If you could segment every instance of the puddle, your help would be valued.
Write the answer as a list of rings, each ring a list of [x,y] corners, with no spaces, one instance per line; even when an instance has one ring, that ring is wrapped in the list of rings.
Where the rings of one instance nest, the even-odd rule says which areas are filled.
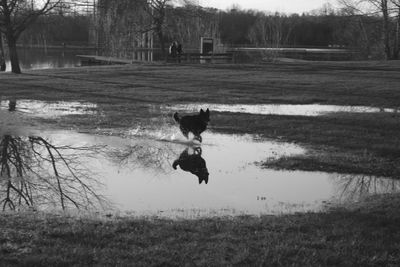
[[[33,206],[46,209],[79,208],[94,211],[103,209],[127,215],[154,215],[159,216],[193,218],[200,216],[212,216],[250,214],[275,214],[321,210],[326,203],[336,202],[357,201],[368,195],[395,192],[400,191],[400,181],[366,176],[350,176],[311,172],[269,170],[260,168],[254,163],[270,157],[278,157],[305,153],[304,149],[294,144],[266,141],[251,135],[228,135],[209,132],[203,134],[203,142],[200,149],[198,143],[185,140],[177,128],[166,128],[158,131],[134,129],[113,136],[86,134],[69,131],[43,131],[34,136],[18,136],[10,134],[2,134],[0,142],[1,149],[8,148],[6,155],[2,154],[2,162],[6,156],[11,162],[17,155],[23,160],[22,169],[11,166],[10,176],[2,173],[0,177],[0,196],[1,208],[12,208],[11,201],[14,206]],[[9,188],[12,195],[6,195]],[[49,147],[53,154],[48,152]]]
[[[227,112],[244,113],[264,115],[276,115],[299,116],[318,116],[341,112],[350,113],[369,113],[388,112],[393,113],[398,111],[397,109],[369,107],[365,106],[348,106],[326,105],[313,104],[301,105],[279,104],[268,104],[256,105],[234,104],[230,105],[222,104],[203,104],[193,103],[191,104],[181,104],[170,106],[165,106],[161,108],[165,110],[198,112],[202,108],[208,108],[213,111],[222,112]]]
[[[0,109],[7,110],[13,109],[13,111],[39,117],[56,117],[70,115],[81,115],[86,114],[93,115],[97,113],[97,105],[93,103],[75,101],[71,102],[64,101],[50,102],[35,100],[29,100],[19,99],[13,103],[7,100],[0,101]]]
[[[29,124],[26,119],[30,116],[59,116],[77,114],[94,114],[97,108],[96,104],[76,102],[57,102],[51,103],[29,100],[18,100],[16,104],[11,101],[0,101],[0,210],[31,208],[50,210],[58,209],[116,212],[122,215],[151,215],[173,217],[195,218],[199,216],[215,216],[249,214],[255,215],[318,211],[330,203],[359,201],[367,195],[400,192],[400,181],[367,176],[358,176],[296,171],[279,171],[260,168],[256,163],[266,159],[293,155],[304,154],[306,150],[294,144],[266,140],[254,135],[231,135],[214,133],[210,131],[204,132],[202,144],[184,138],[177,126],[164,123],[156,127],[139,127],[126,130],[110,129],[98,130],[97,134],[87,134],[70,131],[54,131]],[[232,107],[249,111],[261,112],[265,106],[250,106],[208,105],[212,110],[234,112]],[[168,109],[197,111],[201,105],[196,104],[167,107]],[[291,105],[276,105],[278,110]]]

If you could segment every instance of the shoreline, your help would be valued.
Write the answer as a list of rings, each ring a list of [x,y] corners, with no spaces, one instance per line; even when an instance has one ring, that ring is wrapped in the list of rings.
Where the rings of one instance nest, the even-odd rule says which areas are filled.
[[[400,196],[396,195],[367,200],[364,204],[346,208],[337,208],[328,212],[259,217],[245,216],[218,218],[207,218],[192,220],[170,220],[155,218],[125,218],[108,216],[92,218],[34,212],[0,214],[0,240],[0,263],[6,265],[33,265],[37,266],[62,265],[134,265],[138,266],[169,265],[198,265],[202,266],[217,265],[260,265],[303,266],[360,265],[367,266],[398,265],[400,261],[397,249],[400,244],[399,214]]]

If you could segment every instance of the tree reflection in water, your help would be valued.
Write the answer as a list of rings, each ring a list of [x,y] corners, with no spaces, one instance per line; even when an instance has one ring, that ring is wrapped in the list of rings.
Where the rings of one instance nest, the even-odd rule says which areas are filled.
[[[170,163],[176,154],[173,150],[168,144],[163,144],[158,142],[154,142],[151,145],[149,141],[137,144],[133,145],[128,145],[124,147],[119,149],[115,149],[109,153],[110,159],[121,167],[126,168],[133,170],[139,168],[147,170],[151,170],[156,173],[163,173],[163,174],[171,172],[171,167]]]
[[[157,174],[171,173],[172,169],[176,170],[178,166],[183,170],[191,173],[198,177],[199,183],[205,182],[207,185],[209,175],[205,161],[201,156],[202,152],[201,147],[186,147],[179,156],[177,152],[167,143],[164,144],[160,142],[143,142],[143,143],[127,146],[123,148],[115,150],[109,153],[109,156],[113,162],[124,168],[128,168],[132,170],[139,168],[149,171],[150,169]],[[189,154],[189,150],[194,151]]]
[[[93,175],[90,171],[82,166],[80,161],[83,155],[86,157],[93,153],[98,153],[101,147],[77,147],[58,145],[53,144],[49,141],[41,137],[37,136],[22,137],[6,134],[1,137],[0,146],[0,195],[2,199],[0,201],[3,210],[10,209],[11,211],[24,206],[33,207],[42,207],[47,208],[60,206],[64,210],[72,206],[80,209],[101,206],[106,203],[104,198],[95,191],[101,184]]]
[[[338,191],[340,199],[345,200],[349,200],[356,201],[370,195],[378,194],[391,193],[395,193],[400,191],[400,181],[398,180],[386,178],[380,178],[375,176],[365,175],[347,175],[343,174],[341,175],[337,175],[334,179],[337,186]]]

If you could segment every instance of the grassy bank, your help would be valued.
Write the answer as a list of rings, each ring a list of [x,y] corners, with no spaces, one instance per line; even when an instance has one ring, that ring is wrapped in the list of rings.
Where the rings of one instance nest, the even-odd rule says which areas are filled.
[[[110,66],[70,69],[30,71],[22,75],[1,74],[3,96],[12,95],[25,98],[30,96],[39,97],[50,100],[59,99],[76,99],[106,103],[111,101],[115,104],[161,103],[165,104],[195,102],[258,104],[263,103],[295,103],[299,104],[312,103],[347,105],[357,105],[381,107],[399,107],[400,92],[398,88],[400,63],[396,61],[391,62],[329,63],[310,62],[298,64],[236,65],[165,65],[161,64],[120,66]]]
[[[281,266],[398,266],[400,262],[399,250],[400,246],[399,216],[400,196],[386,196],[368,200],[362,205],[357,205],[347,208],[339,208],[326,213],[314,213],[279,216],[220,218],[175,221],[160,219],[98,218],[78,218],[51,214],[31,213],[8,213],[0,215],[0,265],[37,266],[113,266],[117,265],[124,266],[258,266],[266,265]]]

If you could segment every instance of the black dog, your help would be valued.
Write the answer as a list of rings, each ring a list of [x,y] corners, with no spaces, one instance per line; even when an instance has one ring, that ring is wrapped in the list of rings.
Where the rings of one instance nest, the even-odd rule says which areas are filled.
[[[202,137],[199,135],[204,131],[205,131],[210,120],[210,112],[208,108],[205,112],[201,109],[199,114],[197,115],[190,115],[184,116],[180,118],[179,117],[177,111],[174,115],[174,120],[180,124],[180,129],[183,134],[187,139],[188,137],[189,131],[193,133],[196,139],[202,142]]]
[[[189,155],[188,148],[183,151],[177,160],[174,161],[172,167],[176,170],[178,165],[179,165],[181,169],[185,171],[190,172],[198,177],[199,183],[200,185],[204,180],[206,184],[208,183],[209,175],[208,169],[207,169],[205,160],[201,157],[201,155],[202,151],[200,147],[196,147],[198,148],[194,148],[194,153]]]

